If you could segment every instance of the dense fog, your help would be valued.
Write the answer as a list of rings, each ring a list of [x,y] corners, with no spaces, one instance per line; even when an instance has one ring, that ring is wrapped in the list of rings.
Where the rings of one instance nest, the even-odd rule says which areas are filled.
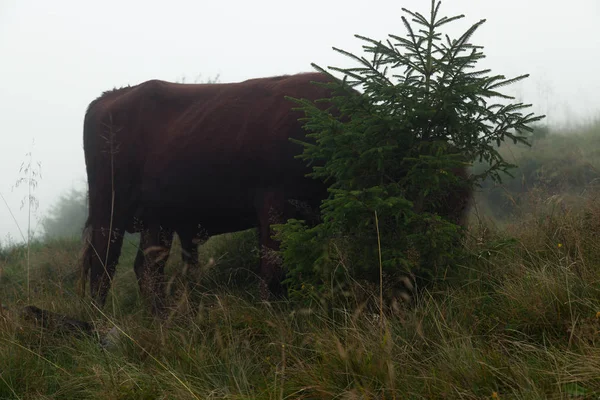
[[[0,4],[0,109],[0,129],[2,140],[0,161],[0,242],[21,240],[17,224],[25,234],[27,225],[27,207],[20,208],[28,193],[26,185],[13,186],[27,176],[27,165],[36,175],[37,184],[31,193],[40,204],[30,223],[41,232],[40,220],[63,194],[75,189],[85,190],[86,184],[82,143],[82,122],[87,105],[105,90],[156,78],[171,81],[201,82],[219,76],[219,82],[233,82],[252,78],[309,71],[311,62],[324,66],[351,66],[353,62],[331,50],[333,45],[360,55],[362,43],[352,35],[356,34],[384,40],[388,34],[405,35],[401,7],[427,14],[430,3],[422,0],[356,2],[307,0],[300,2],[260,1],[169,1],[106,1],[94,4],[72,0],[41,1],[3,0]],[[531,78],[504,90],[533,105],[533,111],[548,115],[546,122],[551,126],[572,126],[597,117],[600,104],[600,76],[597,72],[600,37],[596,23],[600,14],[600,3],[596,0],[574,0],[567,3],[553,3],[540,0],[495,2],[476,0],[448,0],[441,3],[443,15],[465,14],[465,19],[451,25],[450,35],[455,35],[481,19],[488,20],[471,41],[484,47],[487,58],[480,64],[508,77],[530,72]]]

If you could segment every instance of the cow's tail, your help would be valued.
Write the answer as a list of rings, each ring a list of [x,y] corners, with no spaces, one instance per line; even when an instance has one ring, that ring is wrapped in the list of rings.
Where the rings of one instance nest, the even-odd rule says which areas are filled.
[[[87,203],[88,215],[82,233],[82,248],[78,262],[78,270],[79,276],[78,289],[79,295],[83,298],[86,292],[86,284],[91,267],[93,251],[92,241],[93,237],[92,215],[93,215],[91,190],[95,185],[95,174],[98,168],[94,150],[98,149],[96,142],[97,142],[96,124],[94,117],[96,105],[105,96],[104,94],[89,104],[84,117],[83,132],[83,144],[88,184]]]
[[[90,222],[90,218],[88,217],[83,230],[82,235],[83,245],[78,264],[79,268],[79,280],[78,284],[79,292],[80,297],[84,297],[86,292],[86,284],[91,266],[93,252],[92,243],[92,226]]]

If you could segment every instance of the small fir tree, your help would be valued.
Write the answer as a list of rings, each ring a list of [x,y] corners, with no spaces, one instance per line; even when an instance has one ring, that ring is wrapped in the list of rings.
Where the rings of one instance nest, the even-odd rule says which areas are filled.
[[[435,274],[439,266],[450,265],[459,253],[460,225],[472,188],[488,176],[499,182],[501,173],[514,166],[504,161],[495,146],[507,139],[528,144],[526,135],[531,129],[529,125],[544,117],[520,113],[531,105],[508,102],[514,98],[498,92],[499,88],[524,79],[528,74],[509,79],[501,75],[488,75],[490,70],[475,70],[475,64],[484,57],[480,47],[470,44],[471,37],[486,20],[480,20],[454,41],[438,32],[441,27],[465,16],[439,17],[440,2],[432,0],[430,17],[403,9],[417,26],[417,31],[403,15],[402,20],[407,31],[406,37],[392,35],[384,42],[357,35],[370,59],[335,48],[339,52],[353,59],[359,65],[352,68],[329,68],[345,75],[341,81],[317,65],[312,66],[331,77],[334,82],[323,84],[332,90],[332,97],[315,102],[293,98],[305,115],[306,142],[299,142],[305,150],[299,157],[313,165],[312,177],[329,183],[329,196],[321,205],[322,222],[310,228],[303,221],[291,220],[276,228],[291,294],[331,293],[330,288],[349,282],[347,278],[373,280],[382,272],[390,276],[418,270],[422,276]],[[476,159],[484,161],[490,166],[477,175],[467,176],[467,168]],[[491,101],[497,97],[507,104]]]

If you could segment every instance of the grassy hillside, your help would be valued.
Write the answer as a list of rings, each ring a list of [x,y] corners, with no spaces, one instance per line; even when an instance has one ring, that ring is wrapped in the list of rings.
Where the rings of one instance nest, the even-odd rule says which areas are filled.
[[[561,131],[547,136],[547,128],[538,128],[534,134],[531,147],[521,145],[517,146],[510,144],[501,146],[499,151],[508,162],[518,165],[518,169],[511,170],[514,178],[505,176],[503,185],[495,185],[489,180],[484,183],[483,190],[477,194],[477,203],[487,216],[504,220],[527,214],[531,211],[532,201],[549,196],[558,196],[567,201],[574,201],[580,194],[593,188],[598,185],[600,176],[600,122],[584,125],[576,131]],[[483,165],[474,165],[474,171],[478,172],[482,170]]]
[[[73,240],[54,241],[34,245],[31,258],[30,299],[26,290],[26,257],[22,248],[4,249],[0,255],[0,299],[6,307],[0,316],[0,398],[128,399],[169,398],[347,399],[370,398],[498,398],[503,399],[598,398],[600,391],[600,222],[600,192],[593,186],[600,163],[600,125],[592,126],[576,134],[536,139],[533,149],[506,146],[501,151],[522,168],[502,188],[489,185],[477,194],[466,243],[472,256],[429,291],[415,308],[387,311],[383,323],[371,307],[345,307],[340,304],[322,304],[306,310],[290,303],[261,304],[254,292],[257,255],[255,231],[214,237],[202,249],[203,278],[191,293],[181,294],[179,249],[176,243],[167,269],[173,279],[170,291],[175,304],[171,317],[162,325],[149,318],[141,302],[132,266],[137,243],[126,243],[111,296],[104,311],[95,310],[75,294],[76,266],[81,243]],[[99,333],[118,330],[119,336],[104,350],[97,339],[38,327],[18,313],[22,307],[29,304],[95,323]]]

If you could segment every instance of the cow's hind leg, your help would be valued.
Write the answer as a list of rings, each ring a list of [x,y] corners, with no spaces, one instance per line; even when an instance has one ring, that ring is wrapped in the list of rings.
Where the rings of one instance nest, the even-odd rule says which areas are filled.
[[[141,232],[140,247],[137,254],[135,262],[135,271],[141,293],[143,298],[150,303],[151,311],[156,315],[162,314],[165,308],[165,281],[164,268],[169,256],[174,232],[170,229],[164,229],[157,224],[153,224]]]
[[[194,276],[199,276],[198,244],[205,241],[205,238],[201,238],[198,233],[198,229],[194,227],[195,228],[180,228],[176,231],[180,239],[182,254],[182,259],[184,266],[183,275],[190,274]]]
[[[124,231],[118,228],[114,228],[110,231],[102,228],[98,229],[93,229],[91,235],[91,240],[86,251],[89,251],[90,267],[90,290],[93,301],[98,307],[102,308],[105,304],[109,288],[110,288],[112,281],[121,252]]]

